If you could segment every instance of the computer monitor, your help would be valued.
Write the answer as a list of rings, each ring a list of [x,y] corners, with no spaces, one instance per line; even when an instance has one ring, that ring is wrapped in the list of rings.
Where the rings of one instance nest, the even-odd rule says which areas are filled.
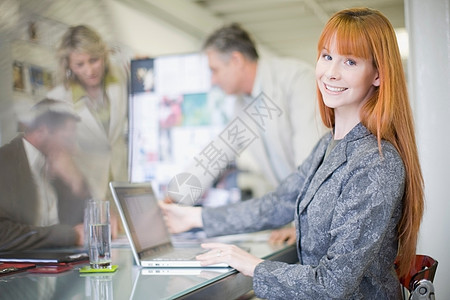
[[[225,95],[217,88],[211,86],[210,72],[206,56],[201,53],[188,53],[190,54],[168,55],[154,58],[131,60],[131,67],[129,105],[129,173],[131,182],[143,182],[150,181],[159,183],[161,187],[154,189],[160,192],[172,177],[183,170],[204,147],[221,131],[231,118],[233,109],[233,98]]]

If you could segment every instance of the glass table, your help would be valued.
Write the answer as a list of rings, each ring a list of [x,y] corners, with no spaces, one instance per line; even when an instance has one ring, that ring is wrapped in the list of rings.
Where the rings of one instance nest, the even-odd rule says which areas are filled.
[[[135,264],[130,248],[124,246],[112,249],[113,264],[120,266],[115,273],[103,273],[81,274],[78,269],[84,265],[76,265],[72,270],[57,274],[35,274],[26,272],[0,277],[0,299],[31,299],[35,300],[48,299],[165,299],[233,299],[245,294],[252,289],[252,278],[245,276],[231,268],[182,268],[178,269],[160,268],[140,268]],[[265,259],[275,260],[294,263],[298,260],[295,246],[271,245],[265,241],[254,238],[255,234],[248,235],[238,235],[240,240],[239,245],[248,248],[252,254]],[[235,240],[229,239],[221,241],[230,242]]]

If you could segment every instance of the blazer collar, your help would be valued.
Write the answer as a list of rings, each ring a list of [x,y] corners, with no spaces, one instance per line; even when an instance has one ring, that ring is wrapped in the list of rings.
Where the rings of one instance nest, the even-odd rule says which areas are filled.
[[[331,133],[321,140],[313,160],[311,167],[306,179],[307,184],[303,185],[305,190],[301,194],[306,193],[302,199],[298,199],[299,203],[297,212],[299,214],[307,207],[322,184],[337,168],[347,161],[347,147],[349,143],[371,134],[365,126],[359,123],[334,147],[329,156],[324,161],[324,156],[329,143],[332,137]]]

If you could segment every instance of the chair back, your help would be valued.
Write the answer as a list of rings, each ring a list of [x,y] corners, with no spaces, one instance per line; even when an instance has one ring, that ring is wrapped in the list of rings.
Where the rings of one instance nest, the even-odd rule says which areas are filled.
[[[416,255],[414,264],[411,268],[408,274],[403,277],[399,278],[400,282],[410,293],[409,300],[430,299],[435,299],[435,296],[433,282],[435,275],[438,263],[437,261],[429,256],[425,255]]]

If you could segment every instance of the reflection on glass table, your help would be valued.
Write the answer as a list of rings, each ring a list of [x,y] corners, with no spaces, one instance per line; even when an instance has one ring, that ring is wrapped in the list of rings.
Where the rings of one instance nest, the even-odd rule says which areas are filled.
[[[175,299],[203,288],[208,287],[224,280],[228,280],[236,275],[241,275],[231,268],[193,268],[175,269],[139,268],[135,263],[130,248],[122,247],[112,249],[112,264],[120,266],[115,273],[108,273],[80,274],[79,270],[85,264],[75,265],[72,270],[56,274],[38,274],[26,272],[18,273],[13,275],[0,277],[0,299],[6,299],[36,300],[45,299],[105,299],[109,300],[118,299]],[[235,242],[239,239],[248,240],[238,243],[243,247],[249,248],[251,253],[263,258],[270,257],[277,258],[279,253],[284,253],[287,248],[296,259],[295,247],[273,246],[258,237],[253,236],[253,240],[248,236],[238,236],[228,237],[228,241]],[[223,290],[219,287],[219,292]]]

